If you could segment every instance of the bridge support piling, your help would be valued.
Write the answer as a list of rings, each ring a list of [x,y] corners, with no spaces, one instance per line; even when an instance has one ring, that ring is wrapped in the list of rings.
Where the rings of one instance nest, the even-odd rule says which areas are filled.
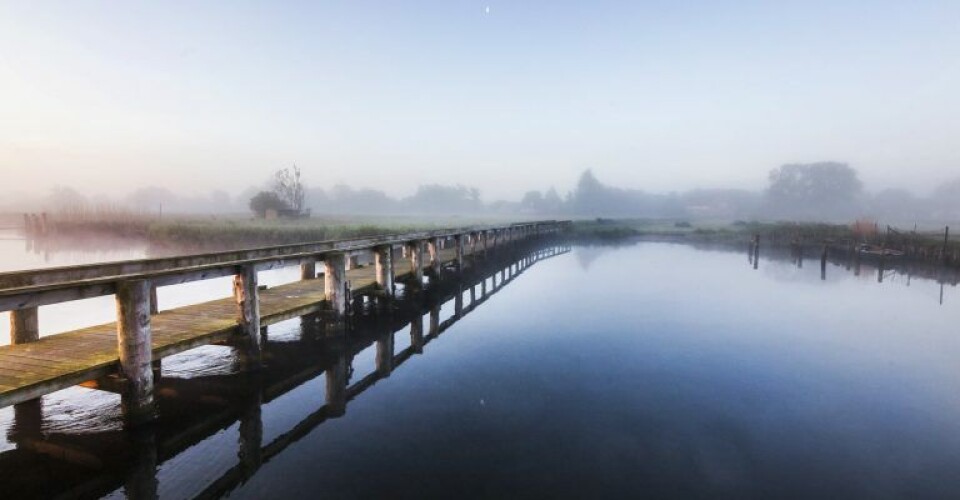
[[[154,420],[157,416],[154,398],[154,383],[152,365],[152,338],[150,320],[150,283],[146,280],[119,281],[116,286],[117,329],[120,370],[125,382],[121,397],[122,412],[128,425],[135,426]]]
[[[376,282],[379,289],[386,297],[392,297],[394,294],[392,246],[381,246],[374,249],[374,258]]]
[[[261,331],[258,279],[257,272],[252,265],[241,266],[239,274],[235,275],[233,284],[234,298],[238,306],[237,317],[239,340],[239,353],[242,370],[258,370],[262,364]]]
[[[38,310],[37,306],[28,308],[20,309],[10,311],[10,324],[11,344],[17,345],[39,341],[39,333]]]
[[[418,240],[407,243],[408,251],[410,256],[411,266],[411,270],[413,275],[414,287],[422,287],[424,274],[423,265],[423,246],[422,241]]]
[[[440,250],[440,238],[433,238],[428,240],[427,244],[429,256],[429,265],[431,276],[431,278],[435,278],[439,279],[441,267],[441,260],[439,252]]]
[[[324,257],[325,273],[325,297],[331,310],[338,319],[345,314],[347,300],[345,287],[346,285],[346,279],[345,256],[341,253],[335,253],[333,254],[328,254]]]

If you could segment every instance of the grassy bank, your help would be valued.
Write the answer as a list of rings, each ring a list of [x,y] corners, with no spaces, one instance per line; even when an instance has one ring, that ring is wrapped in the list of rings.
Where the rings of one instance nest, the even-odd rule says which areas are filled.
[[[269,220],[238,216],[212,216],[149,218],[104,218],[62,219],[51,215],[47,236],[70,238],[110,237],[148,242],[153,249],[175,248],[183,251],[232,249],[248,247],[287,244],[433,229],[513,222],[515,218],[491,217],[434,217],[400,216],[394,217],[336,216],[314,217],[302,219],[281,219]]]

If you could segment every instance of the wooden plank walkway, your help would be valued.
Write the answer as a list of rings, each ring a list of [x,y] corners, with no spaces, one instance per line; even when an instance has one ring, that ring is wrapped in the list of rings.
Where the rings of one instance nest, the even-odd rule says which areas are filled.
[[[40,338],[37,342],[15,345],[0,346],[0,402],[9,404],[30,399],[115,372],[119,360],[116,322],[112,322]],[[227,339],[236,331],[238,310],[235,299],[231,297],[163,311],[151,317],[153,359],[159,359],[196,347]],[[260,291],[261,325],[265,326],[319,311],[325,298],[324,279],[311,279],[277,286]],[[376,283],[374,265],[346,271],[354,295],[366,292]],[[411,275],[411,264],[409,258],[394,258],[395,278],[402,279]],[[456,259],[455,249],[439,250],[440,261],[446,263]]]

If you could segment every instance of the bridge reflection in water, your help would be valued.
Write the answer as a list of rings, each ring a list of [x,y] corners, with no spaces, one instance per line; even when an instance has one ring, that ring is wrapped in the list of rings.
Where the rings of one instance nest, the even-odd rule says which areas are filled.
[[[387,307],[374,302],[356,303],[356,313],[345,323],[331,324],[314,315],[301,317],[297,336],[272,339],[266,330],[263,371],[200,375],[187,378],[161,376],[156,388],[160,409],[157,423],[131,432],[115,426],[77,432],[47,429],[41,399],[17,406],[7,436],[16,448],[0,453],[0,489],[6,498],[125,496],[129,498],[156,498],[162,487],[157,471],[172,464],[189,449],[221,432],[237,430],[236,454],[231,466],[214,468],[222,472],[213,479],[186,486],[191,492],[179,491],[177,496],[220,497],[247,481],[265,463],[327,421],[345,415],[349,402],[405,364],[455,323],[465,317],[539,261],[570,251],[566,245],[540,242],[507,248],[475,263],[458,275],[454,270],[419,293],[402,294]],[[319,385],[321,375],[325,393],[322,404],[293,419],[297,421],[265,443],[263,411],[281,397],[296,390]],[[353,360],[367,349],[373,351],[374,367],[369,373],[355,373]],[[396,351],[396,335],[409,333],[409,346]],[[441,320],[441,309],[453,312]]]

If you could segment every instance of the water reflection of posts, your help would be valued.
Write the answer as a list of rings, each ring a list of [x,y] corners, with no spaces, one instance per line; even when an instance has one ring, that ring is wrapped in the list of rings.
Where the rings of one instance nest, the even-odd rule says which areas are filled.
[[[439,334],[440,316],[440,305],[436,305],[431,309],[430,314],[429,332],[429,336],[434,337]]]
[[[124,491],[127,499],[153,499],[158,498],[158,488],[157,471],[158,455],[155,430],[149,427],[145,427],[130,434],[130,441],[132,452],[130,459],[132,466],[124,482]]]
[[[326,404],[332,417],[344,416],[346,407],[349,364],[345,353],[340,353],[334,363],[329,367],[325,373],[326,381]]]
[[[15,443],[22,439],[34,440],[42,438],[41,429],[42,429],[43,411],[42,398],[38,398],[14,405],[14,410],[13,421],[8,431],[8,440]]]
[[[423,318],[421,314],[417,313],[411,321],[410,326],[411,347],[415,353],[422,353],[424,345],[423,322]]]
[[[828,252],[828,247],[825,243],[822,248],[821,259],[821,264],[820,262],[821,270],[821,280],[826,280],[826,271]]]
[[[756,234],[754,237],[754,246],[753,253],[754,251],[753,262],[754,270],[758,269],[759,258],[760,246],[760,235]]]
[[[862,248],[858,245],[854,254],[854,272],[855,276],[861,276],[861,270]]]
[[[463,286],[459,284],[457,295],[455,296],[454,307],[454,314],[458,319],[462,317],[463,311]]]
[[[239,448],[238,455],[242,478],[247,479],[252,477],[260,467],[263,461],[262,453],[263,429],[261,405],[262,401],[260,391],[256,390],[249,398],[243,409],[240,419],[239,428]]]
[[[393,360],[395,352],[395,345],[393,332],[389,324],[386,327],[386,332],[377,338],[376,355],[376,370],[379,375],[383,377],[388,377],[391,373],[393,369]]]

